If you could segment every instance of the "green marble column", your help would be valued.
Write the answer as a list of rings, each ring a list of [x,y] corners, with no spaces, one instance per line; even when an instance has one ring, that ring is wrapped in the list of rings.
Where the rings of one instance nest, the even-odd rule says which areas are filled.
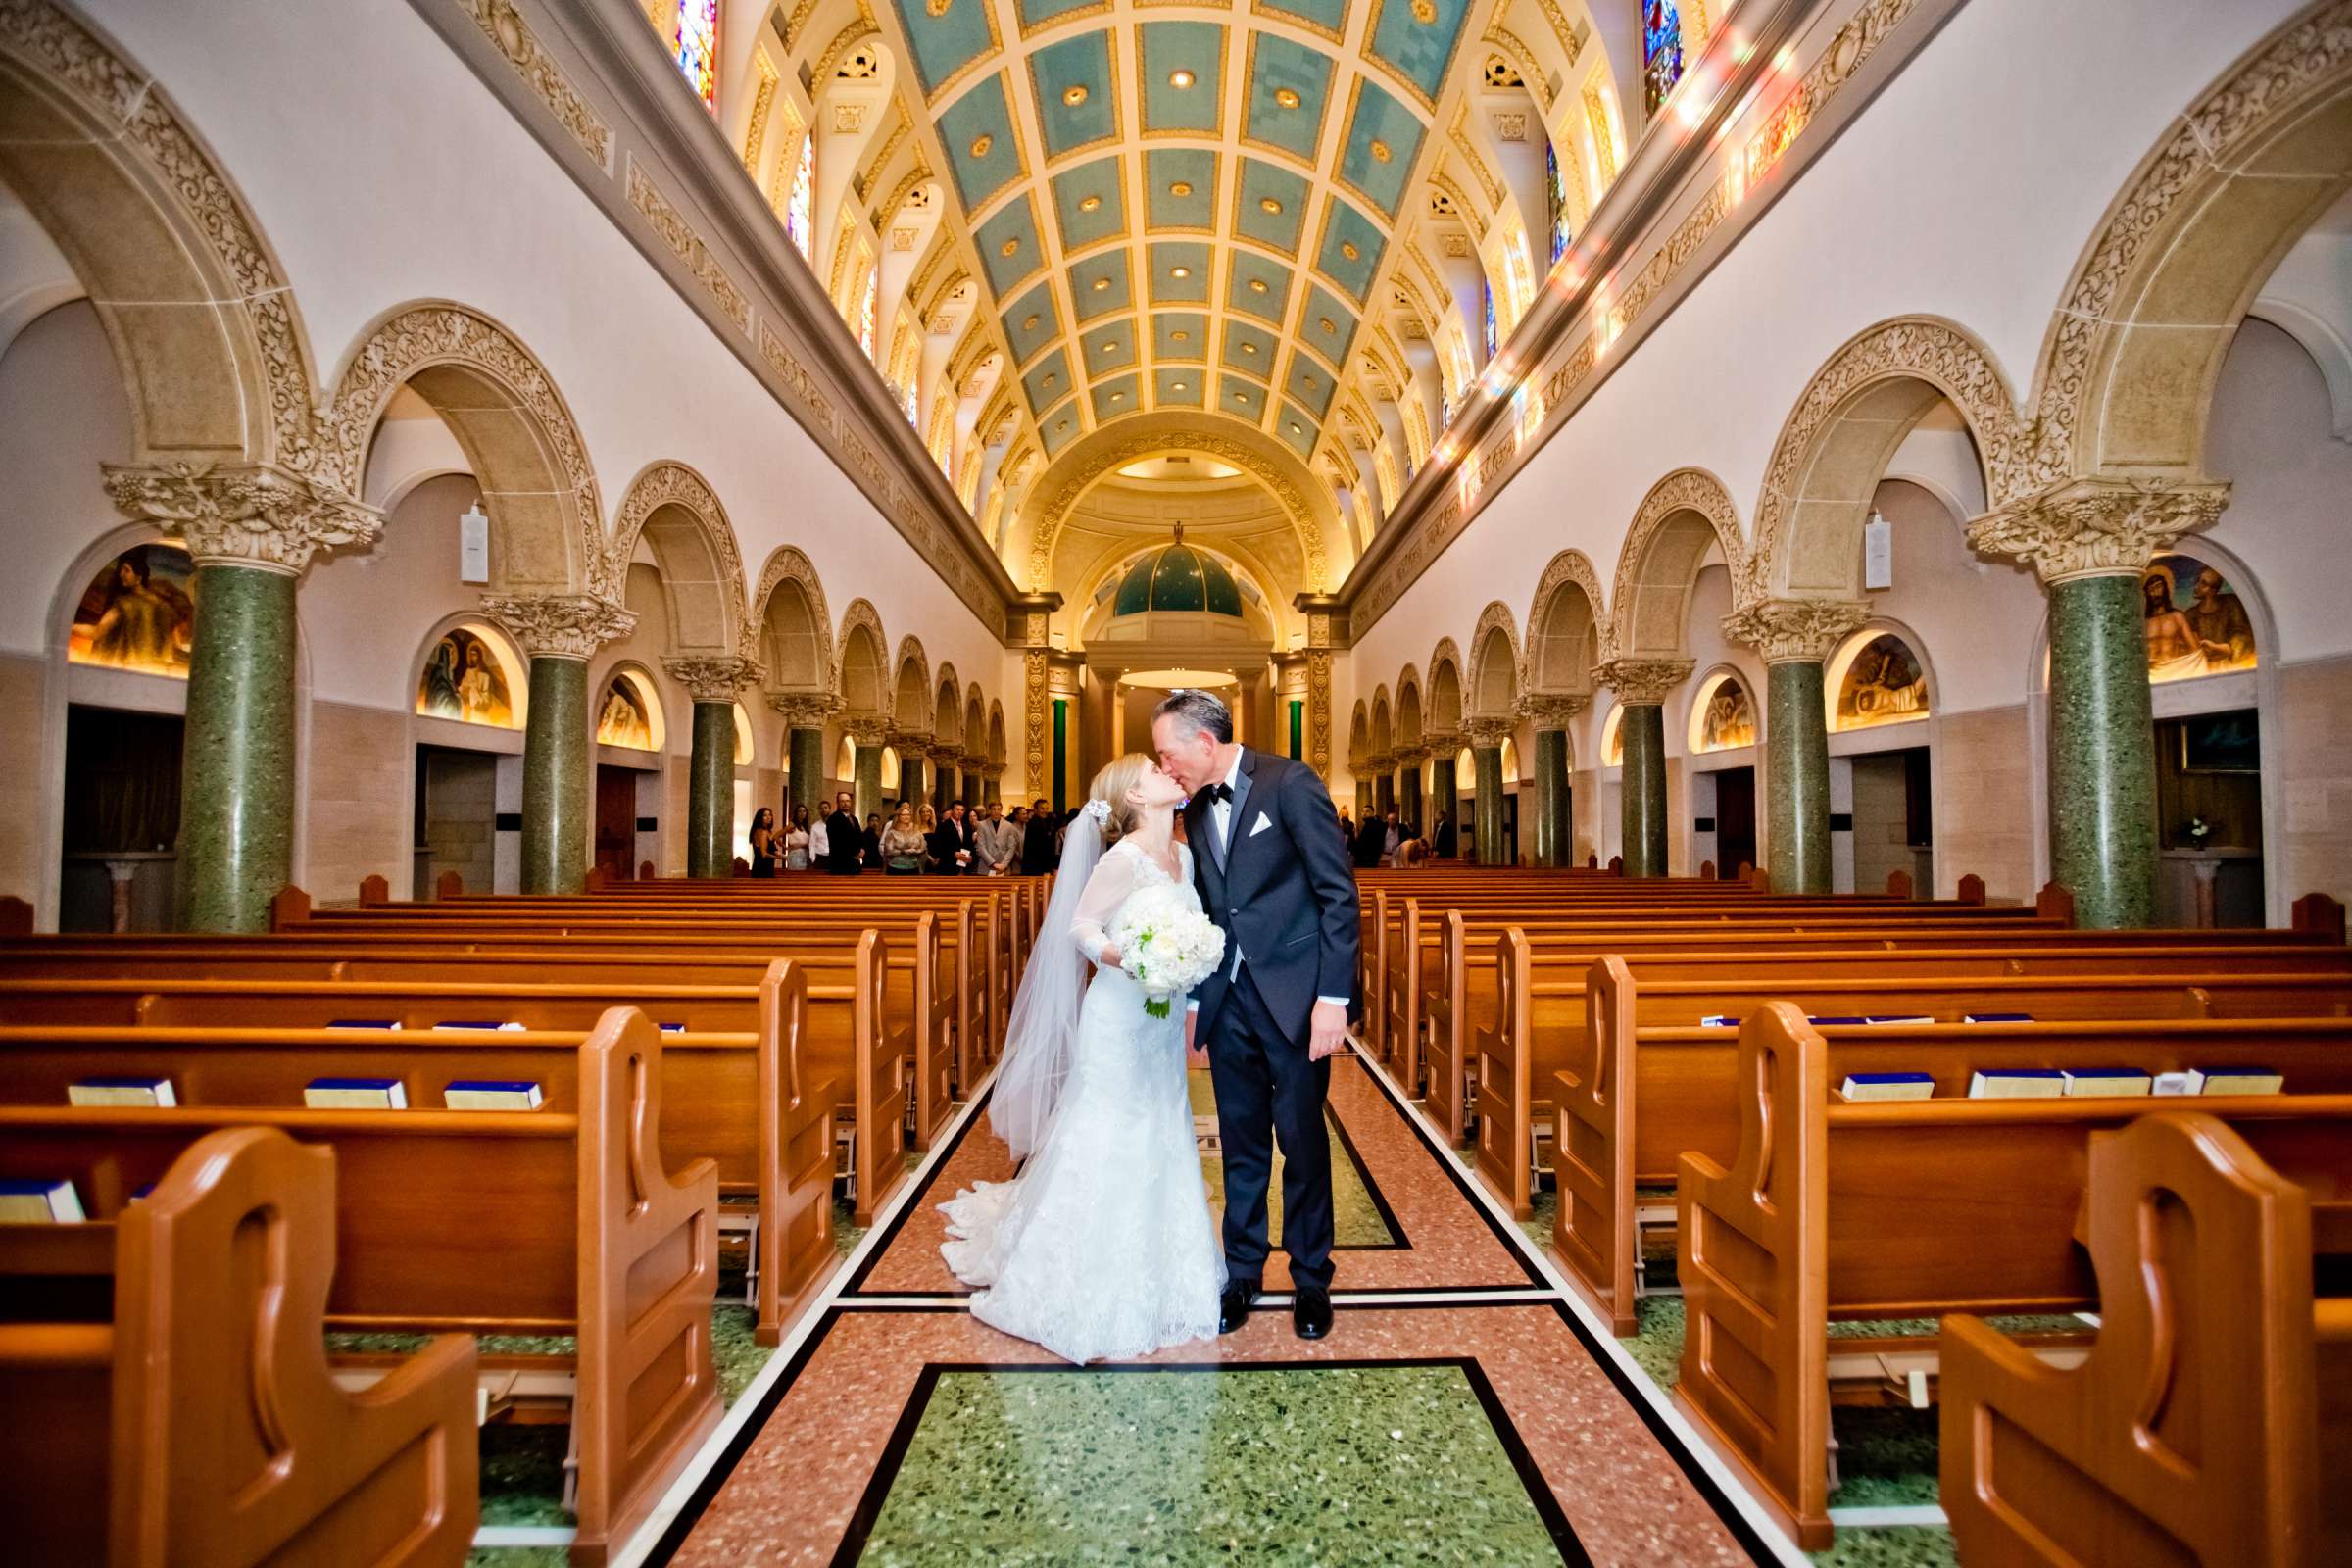
[[[733,701],[695,701],[692,710],[692,745],[689,773],[687,842],[688,875],[697,878],[726,877],[732,873],[731,846],[735,739]]]
[[[294,806],[296,574],[282,569],[204,561],[192,579],[196,612],[185,711],[181,822],[178,844],[177,914],[179,927],[192,931],[262,932],[270,928],[270,902],[290,879]]]
[[[808,808],[812,821],[827,815],[831,804],[824,791],[825,773],[824,735],[821,728],[795,727],[788,730],[789,786],[792,805]]]
[[[855,808],[861,829],[866,817],[880,813],[884,807],[881,781],[882,742],[858,740],[855,744],[854,772]]]
[[[1767,668],[1767,727],[1765,794],[1768,872],[1774,893],[1827,894],[1832,891],[1830,800],[1823,664],[1810,659],[1774,662]]]
[[[1001,768],[993,766],[983,775],[982,792],[982,805],[1002,804],[1001,785]]]
[[[1478,861],[1483,865],[1506,864],[1508,855],[1505,818],[1505,796],[1500,744],[1498,739],[1494,745],[1479,745],[1473,751],[1476,808],[1476,842]]]
[[[530,658],[522,798],[522,891],[526,893],[575,893],[584,888],[591,811],[588,670],[585,659],[538,655]]]
[[[1385,768],[1375,780],[1375,813],[1385,818],[1387,811],[1396,802],[1394,772]]]
[[[1623,757],[1621,786],[1623,873],[1628,877],[1665,876],[1668,868],[1668,814],[1664,731],[1661,706],[1654,703],[1626,704],[1620,730]]]
[[[925,768],[924,760],[920,755],[902,752],[900,760],[901,777],[899,800],[915,807],[918,819],[920,806],[926,802]]]
[[[2050,650],[2048,776],[2052,877],[2074,893],[2078,926],[2104,929],[2148,926],[2155,918],[2158,852],[2152,726],[2140,582],[2135,574],[2073,576],[2048,585]]]
[[[1535,733],[1534,759],[1535,809],[1533,858],[1537,866],[1555,867],[1569,865],[1571,855],[1570,790],[1567,765],[1568,738],[1565,729],[1540,728]]]
[[[1359,821],[1374,814],[1375,797],[1374,785],[1369,779],[1358,777],[1355,782],[1355,815]]]
[[[960,798],[960,784],[956,766],[943,762],[934,764],[934,791],[932,802],[935,811],[943,815],[950,805]]]
[[[1433,840],[1432,850],[1435,854],[1434,836],[1439,812],[1452,813],[1456,810],[1458,790],[1456,749],[1448,749],[1443,755],[1434,756],[1430,764],[1428,805],[1425,809],[1424,823]],[[1459,853],[1462,835],[1461,823],[1455,822],[1455,853]]]
[[[959,771],[960,792],[959,799],[966,808],[967,814],[977,809],[984,804],[982,775],[977,768],[965,767]]]
[[[1426,830],[1429,819],[1425,810],[1422,768],[1418,764],[1407,767],[1402,773],[1399,788],[1400,816],[1407,828]]]

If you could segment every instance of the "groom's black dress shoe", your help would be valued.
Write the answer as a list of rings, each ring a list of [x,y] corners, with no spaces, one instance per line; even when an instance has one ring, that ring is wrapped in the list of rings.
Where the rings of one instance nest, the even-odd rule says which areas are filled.
[[[1329,1289],[1302,1287],[1294,1292],[1294,1331],[1299,1339],[1311,1341],[1323,1338],[1331,1331],[1334,1319]]]
[[[1247,1323],[1251,1305],[1258,1296],[1260,1287],[1256,1281],[1230,1283],[1221,1294],[1219,1331],[1220,1335],[1235,1333]]]

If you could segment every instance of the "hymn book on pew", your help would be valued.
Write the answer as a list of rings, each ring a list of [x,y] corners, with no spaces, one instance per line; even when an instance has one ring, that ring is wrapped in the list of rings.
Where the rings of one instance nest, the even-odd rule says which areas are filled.
[[[307,1107],[374,1110],[397,1110],[409,1108],[404,1082],[398,1078],[321,1077],[311,1081],[305,1088],[304,1099]]]
[[[154,1076],[91,1077],[69,1085],[69,1103],[77,1106],[100,1107],[172,1107],[177,1104],[173,1084],[169,1077]]]
[[[2152,1075],[2145,1070],[2122,1067],[2067,1069],[2065,1095],[2074,1098],[2096,1097],[2136,1097],[2150,1095],[2152,1087]]]
[[[74,1185],[70,1180],[24,1179],[0,1180],[0,1223],[19,1224],[79,1223],[87,1219]]]
[[[2062,1098],[2066,1093],[2066,1075],[2062,1070],[2011,1068],[1975,1071],[1972,1075],[1968,1099],[2020,1099]]]
[[[2179,1074],[2166,1074],[2167,1078],[2180,1078],[2188,1087],[2157,1092],[2213,1096],[2239,1095],[2276,1095],[2282,1092],[2283,1078],[2279,1072],[2266,1067],[2246,1066],[2223,1068],[2188,1069]]]
[[[444,1095],[446,1108],[454,1110],[523,1111],[538,1109],[543,1102],[541,1085],[533,1081],[456,1080],[446,1085]]]
[[[1850,1073],[1842,1082],[1840,1093],[1847,1102],[1904,1101],[1934,1098],[1935,1086],[1933,1075],[1923,1072]]]

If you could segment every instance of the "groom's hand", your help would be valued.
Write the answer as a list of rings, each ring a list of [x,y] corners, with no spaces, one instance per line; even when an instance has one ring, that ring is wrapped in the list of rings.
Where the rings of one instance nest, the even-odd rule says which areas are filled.
[[[1310,1062],[1319,1062],[1339,1054],[1346,1045],[1346,1007],[1339,1004],[1318,1001],[1311,1015],[1309,1057]]]

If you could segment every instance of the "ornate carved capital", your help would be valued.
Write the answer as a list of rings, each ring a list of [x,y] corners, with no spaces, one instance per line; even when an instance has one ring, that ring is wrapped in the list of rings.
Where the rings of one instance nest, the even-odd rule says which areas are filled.
[[[1529,693],[1519,698],[1518,710],[1538,729],[1560,729],[1591,706],[1590,695],[1545,693]]]
[[[886,744],[891,732],[890,722],[884,715],[865,713],[851,713],[843,716],[840,725],[858,749],[868,749]]]
[[[1469,720],[1465,727],[1473,751],[1497,750],[1511,737],[1517,727],[1514,720],[1501,717],[1477,717]]]
[[[1364,766],[1375,774],[1392,772],[1398,765],[1396,753],[1392,750],[1367,754],[1364,760]]]
[[[1399,748],[1394,754],[1394,764],[1399,767],[1416,768],[1427,762],[1433,754],[1433,749],[1423,743]]]
[[[931,738],[928,734],[904,728],[893,723],[886,733],[886,743],[899,753],[903,760],[927,760],[930,754]]]
[[[1693,660],[1683,659],[1620,657],[1605,661],[1596,671],[1599,680],[1617,694],[1621,702],[1629,706],[1654,706],[1662,704],[1667,695],[1690,675],[1694,666]]]
[[[756,660],[738,656],[678,656],[663,660],[663,668],[687,689],[695,703],[732,703],[745,691],[758,684],[764,674],[763,666]]]
[[[158,466],[105,466],[104,485],[111,500],[125,516],[184,539],[196,564],[227,564],[292,574],[302,573],[316,554],[334,547],[370,544],[381,534],[381,513],[312,479],[272,466],[175,464]]]
[[[1827,659],[1833,650],[1868,618],[1871,607],[1867,602],[1818,599],[1771,599],[1752,604],[1724,617],[1721,624],[1728,639],[1755,650],[1767,665],[1784,662],[1818,662]]]
[[[2155,556],[2169,549],[2183,535],[2209,526],[2226,507],[2231,490],[2228,482],[2079,478],[2014,501],[1970,522],[1967,542],[1979,553],[2018,558],[2030,563],[2046,585],[2085,576],[2139,575]]]
[[[593,594],[530,596],[484,595],[483,609],[514,637],[527,657],[589,660],[603,644],[627,636],[636,623],[636,614],[612,600]]]
[[[787,691],[769,693],[767,699],[770,708],[783,716],[789,727],[799,729],[821,728],[827,719],[839,707],[838,700],[831,693],[819,692]]]
[[[1442,759],[1451,758],[1469,742],[1466,732],[1457,730],[1428,732],[1424,737],[1424,742],[1433,758]]]

